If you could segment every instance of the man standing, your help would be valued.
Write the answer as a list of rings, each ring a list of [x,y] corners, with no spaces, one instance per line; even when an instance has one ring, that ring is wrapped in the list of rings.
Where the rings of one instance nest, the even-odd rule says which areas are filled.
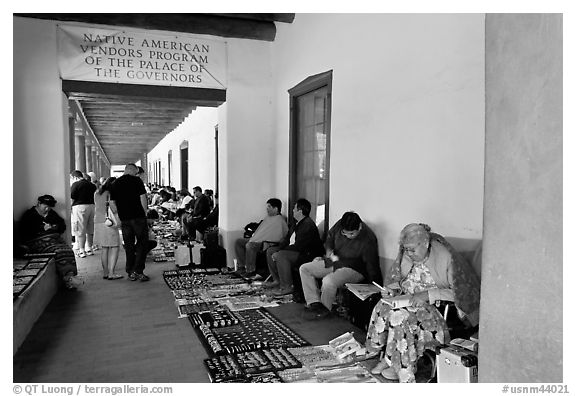
[[[317,226],[309,216],[311,209],[311,205],[308,200],[301,198],[296,201],[293,210],[294,223],[290,228],[286,237],[281,240],[278,246],[268,248],[266,252],[268,267],[274,281],[264,286],[271,287],[279,286],[279,289],[273,291],[272,295],[279,296],[294,293],[294,282],[292,274],[293,267],[299,264],[311,261],[314,257],[323,256],[324,250]]]
[[[381,282],[381,273],[379,262],[377,239],[373,232],[360,218],[355,212],[346,212],[342,217],[329,231],[325,243],[326,253],[324,258],[315,259],[311,262],[304,264],[300,267],[300,272],[305,300],[310,310],[309,319],[323,318],[330,315],[338,288],[342,287],[346,283],[357,283],[363,280]],[[322,286],[320,291],[316,283],[316,279],[322,279]]]
[[[146,192],[143,181],[137,176],[138,168],[135,164],[131,163],[125,166],[124,174],[117,179],[113,184],[111,190],[111,194],[110,207],[113,213],[117,213],[121,223],[122,234],[126,256],[126,271],[130,280],[148,281],[149,277],[143,273],[147,253],[148,241],[148,228],[146,216],[148,208]]]
[[[287,234],[288,227],[281,213],[282,202],[276,198],[272,198],[267,201],[266,209],[267,214],[253,234],[250,239],[241,238],[236,240],[235,247],[235,251],[238,262],[237,272],[256,281],[259,277],[256,273],[256,259],[257,253],[263,249],[265,243],[277,243]]]
[[[81,171],[75,169],[70,175],[72,181],[71,190],[72,208],[71,217],[72,235],[75,235],[78,251],[78,256],[84,258],[88,255],[93,255],[94,214],[94,194],[97,188],[95,184],[85,179]]]

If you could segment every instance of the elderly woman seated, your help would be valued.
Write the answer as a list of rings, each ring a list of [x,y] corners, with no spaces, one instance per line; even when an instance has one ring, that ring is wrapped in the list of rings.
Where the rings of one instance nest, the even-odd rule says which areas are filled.
[[[77,268],[74,253],[70,245],[65,242],[62,235],[66,228],[64,220],[52,209],[55,205],[57,201],[50,195],[44,195],[39,197],[36,205],[24,212],[21,219],[20,225],[22,241],[29,253],[55,253],[55,260],[56,270],[65,283],[66,287],[70,289],[74,289],[81,285],[84,281],[77,277]]]
[[[383,350],[381,360],[372,372],[390,380],[398,380],[402,382],[415,382],[416,363],[427,348],[433,350],[437,346],[449,342],[450,338],[445,320],[437,308],[441,301],[451,301],[456,306],[459,318],[468,326],[477,326],[479,317],[480,282],[472,267],[458,254],[442,236],[430,232],[430,228],[424,224],[409,224],[401,231],[399,253],[391,268],[389,279],[382,291],[382,298],[373,309],[367,333],[366,344],[367,352],[374,353]],[[393,308],[393,296],[398,300],[404,300],[404,304],[398,304],[399,308]]]

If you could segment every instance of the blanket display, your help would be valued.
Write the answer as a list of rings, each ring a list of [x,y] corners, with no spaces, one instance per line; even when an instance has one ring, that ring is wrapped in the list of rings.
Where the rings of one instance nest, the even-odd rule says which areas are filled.
[[[214,383],[233,382],[254,383],[303,382],[380,382],[362,363],[365,359],[355,353],[365,350],[353,338],[352,333],[346,333],[330,342],[334,345],[314,346],[272,314],[266,308],[292,301],[290,296],[273,297],[268,295],[260,282],[253,282],[218,268],[180,268],[163,272],[163,279],[173,295],[179,318],[187,318],[210,357],[203,362],[210,381]]]

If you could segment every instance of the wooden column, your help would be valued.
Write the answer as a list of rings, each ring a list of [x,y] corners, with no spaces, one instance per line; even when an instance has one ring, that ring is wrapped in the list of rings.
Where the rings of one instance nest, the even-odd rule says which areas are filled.
[[[144,183],[148,183],[150,179],[149,178],[148,170],[147,153],[143,153],[141,157],[141,164],[142,170],[143,168],[145,172],[143,180],[144,180]]]
[[[75,135],[75,120],[74,113],[70,114],[68,119],[69,123],[68,125],[69,127],[68,131],[69,139],[69,149],[70,153],[69,160],[69,173],[76,169],[75,167],[76,163],[76,158]]]
[[[91,171],[95,173],[97,172],[97,166],[96,168],[97,160],[97,155],[98,157],[97,149],[96,145],[93,145],[92,148],[92,167]]]
[[[92,150],[91,143],[90,141],[86,141],[85,148],[85,160],[86,165],[84,173],[91,171],[92,171]]]
[[[79,170],[85,173],[86,169],[86,156],[85,141],[85,137],[81,130],[80,132],[75,132],[75,165],[74,170]]]

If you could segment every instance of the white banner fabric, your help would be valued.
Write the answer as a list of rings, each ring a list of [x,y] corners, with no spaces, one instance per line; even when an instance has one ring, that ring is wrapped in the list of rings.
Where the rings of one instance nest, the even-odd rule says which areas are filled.
[[[152,34],[141,32],[63,25],[58,25],[58,57],[61,79],[100,82],[154,85],[222,89],[226,89],[226,42],[182,36]]]

